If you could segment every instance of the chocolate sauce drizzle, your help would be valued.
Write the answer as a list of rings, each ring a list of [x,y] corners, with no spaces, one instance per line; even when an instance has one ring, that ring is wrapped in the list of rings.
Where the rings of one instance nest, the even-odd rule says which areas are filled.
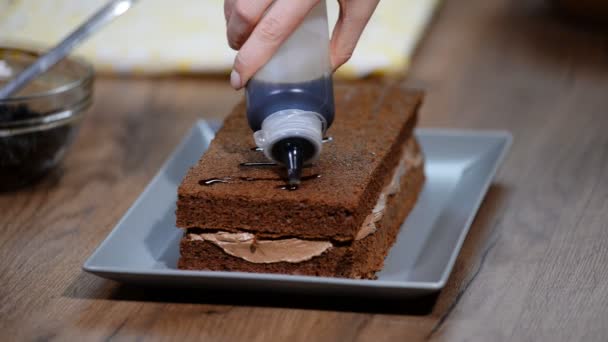
[[[287,181],[283,178],[265,178],[243,177],[222,177],[220,178],[213,178],[201,180],[197,183],[202,186],[211,186],[220,183],[228,184],[229,183],[245,182],[264,181]],[[239,164],[239,167],[274,167],[279,165],[273,162],[244,162]],[[276,187],[278,189],[293,191],[298,189],[298,185],[283,184]],[[322,177],[320,174],[314,174],[300,178],[302,182]],[[333,137],[330,136],[323,138],[323,143],[327,143],[333,141]],[[263,149],[259,147],[252,147],[250,151],[263,151]]]
[[[230,183],[230,177],[225,177],[223,178],[213,178],[199,181],[199,185],[208,186],[210,186],[217,183]]]
[[[286,184],[284,185],[280,185],[275,188],[285,190],[289,191],[293,191],[297,190],[299,186],[295,184]]]
[[[218,183],[225,183],[227,184],[232,183],[245,182],[268,181],[286,181],[282,178],[272,177],[257,177],[259,178],[251,177],[222,177],[220,178],[213,178],[201,180],[199,181],[199,185],[204,186],[212,186]],[[291,191],[297,190],[299,186],[295,185],[288,185],[286,184],[277,186],[276,188]],[[320,174],[312,174],[314,175],[305,176],[301,178],[302,182],[322,177]]]
[[[294,191],[298,189],[300,185],[294,184],[283,184],[285,185],[280,185],[275,188],[290,191]],[[322,177],[321,176],[320,174],[312,174],[314,175],[305,176],[300,179],[301,182],[318,178]]]

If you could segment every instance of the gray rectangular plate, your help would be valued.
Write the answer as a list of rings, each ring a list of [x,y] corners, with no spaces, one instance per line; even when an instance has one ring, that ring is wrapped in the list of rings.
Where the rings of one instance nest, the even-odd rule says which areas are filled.
[[[445,284],[474,217],[501,161],[510,147],[512,139],[510,133],[497,131],[465,131],[420,129],[416,132],[425,154],[427,179],[418,203],[406,221],[386,260],[384,269],[378,273],[378,280],[358,280],[318,277],[231,272],[185,271],[176,268],[182,231],[175,228],[175,215],[176,189],[189,167],[196,163],[211,141],[215,130],[200,120],[172,155],[133,205],[84,265],[85,271],[117,281],[159,286],[213,287],[267,291],[395,297],[409,297],[439,291]]]

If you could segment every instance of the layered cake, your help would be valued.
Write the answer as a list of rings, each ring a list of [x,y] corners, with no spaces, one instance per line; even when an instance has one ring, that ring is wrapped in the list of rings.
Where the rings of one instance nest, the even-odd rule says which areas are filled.
[[[290,191],[285,185],[284,170],[276,166],[268,165],[264,155],[255,149],[251,131],[246,121],[244,104],[239,105],[227,119],[208,149],[196,165],[189,170],[178,190],[177,226],[185,231],[180,244],[179,269],[277,273],[356,278],[374,278],[376,272],[380,270],[404,220],[415,204],[424,182],[423,155],[413,133],[422,96],[421,92],[408,90],[396,85],[354,85],[335,88],[337,118],[327,134],[332,138],[324,145],[320,160],[304,170],[302,183],[296,191]]]

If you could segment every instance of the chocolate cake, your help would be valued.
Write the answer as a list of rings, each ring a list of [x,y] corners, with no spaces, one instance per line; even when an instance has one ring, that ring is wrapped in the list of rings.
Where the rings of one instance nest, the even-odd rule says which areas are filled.
[[[255,150],[251,131],[246,121],[244,104],[237,106],[198,163],[189,170],[178,190],[177,226],[185,231],[180,246],[179,268],[197,270],[219,270],[282,273],[357,278],[372,278],[381,267],[402,223],[414,205],[424,182],[422,153],[413,134],[423,93],[404,89],[396,85],[353,85],[335,88],[337,120],[327,133],[333,138],[324,147],[319,161],[305,170],[302,185],[295,191],[287,191],[282,168],[264,165],[267,161],[261,152]]]

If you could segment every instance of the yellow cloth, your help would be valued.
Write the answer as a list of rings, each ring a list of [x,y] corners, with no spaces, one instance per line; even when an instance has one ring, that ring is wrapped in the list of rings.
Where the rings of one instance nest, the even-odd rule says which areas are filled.
[[[98,70],[104,72],[167,73],[175,72],[188,73],[223,73],[229,71],[235,54],[226,44],[222,0],[141,0],[126,14],[118,19],[77,49],[76,53],[92,61]],[[417,42],[437,6],[438,0],[381,0],[376,12],[365,31],[351,60],[339,70],[338,75],[345,77],[359,77],[374,73],[391,73],[404,71]],[[80,0],[15,0],[0,2],[0,41],[28,41],[48,46],[58,41],[101,6],[106,1]],[[331,23],[336,21],[338,9],[337,2],[329,0],[328,5]]]

